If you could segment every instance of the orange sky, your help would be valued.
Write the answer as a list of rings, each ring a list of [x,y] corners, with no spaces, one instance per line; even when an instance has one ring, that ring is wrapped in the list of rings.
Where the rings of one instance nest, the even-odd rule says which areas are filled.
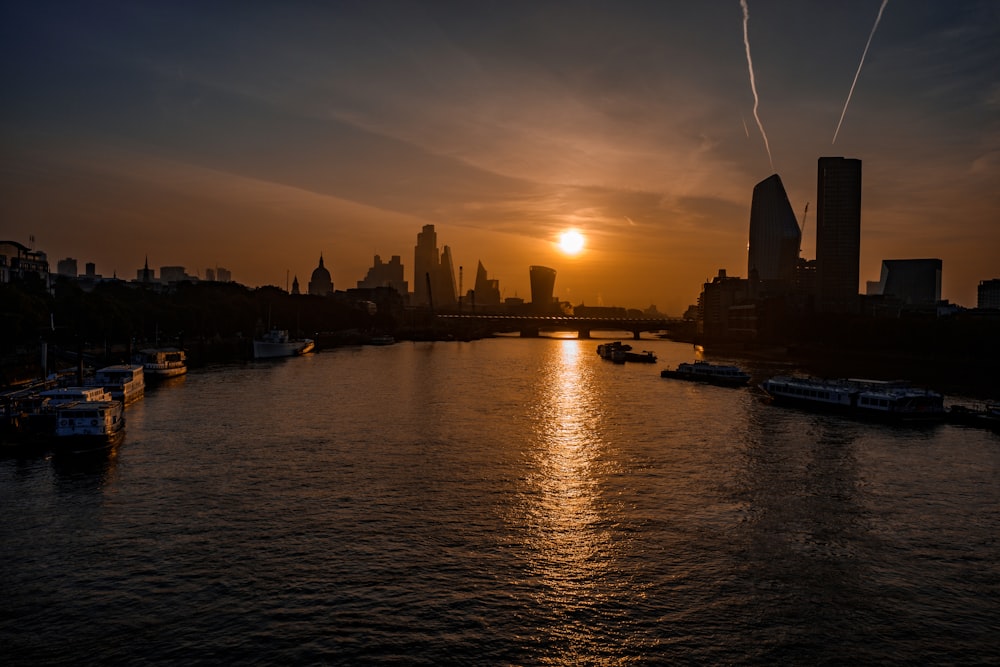
[[[528,265],[543,264],[557,269],[556,294],[572,303],[647,307],[679,315],[718,268],[744,277],[752,186],[774,173],[754,118],[739,2],[726,3],[507,3],[487,9],[477,3],[337,3],[328,7],[283,2],[231,11],[172,2],[3,7],[5,103],[0,113],[5,161],[0,187],[0,237],[27,243],[31,234],[52,263],[66,256],[96,262],[99,273],[132,279],[148,254],[151,267],[182,264],[192,274],[223,265],[244,285],[284,284],[290,275],[305,283],[322,252],[337,289],[356,286],[375,256],[401,255],[410,282],[416,234],[432,223],[471,287],[480,260],[506,296],[528,296]],[[1000,275],[1000,5],[990,2],[887,4],[835,144],[830,143],[881,2],[836,3],[750,3],[748,28],[761,118],[773,159],[797,214],[815,199],[817,158],[837,154],[863,160],[862,254],[859,287],[879,277],[881,259],[942,258],[944,299],[974,307],[977,282]],[[588,248],[576,258],[562,255],[553,243],[568,226],[585,233]],[[803,256],[815,257],[812,209],[805,222]]]

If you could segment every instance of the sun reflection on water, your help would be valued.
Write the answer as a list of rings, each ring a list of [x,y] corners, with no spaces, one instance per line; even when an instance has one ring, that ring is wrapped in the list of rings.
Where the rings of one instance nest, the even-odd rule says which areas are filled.
[[[613,543],[608,506],[602,497],[603,397],[594,374],[594,366],[581,357],[586,349],[580,340],[563,339],[555,347],[541,374],[533,413],[535,437],[527,453],[529,467],[518,520],[525,522],[527,567],[533,579],[536,601],[549,621],[539,631],[556,651],[547,662],[567,664],[585,656],[589,662],[614,663],[615,648],[608,643],[609,618],[602,602],[615,593],[608,577],[613,567]]]

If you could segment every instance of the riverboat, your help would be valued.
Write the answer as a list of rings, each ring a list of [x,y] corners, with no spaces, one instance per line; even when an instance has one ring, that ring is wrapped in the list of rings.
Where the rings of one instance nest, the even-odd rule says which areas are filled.
[[[121,443],[125,436],[125,421],[123,407],[121,401],[83,401],[64,405],[58,408],[52,441],[53,450],[61,453],[82,454],[107,450]]]
[[[186,353],[182,350],[175,348],[149,348],[140,351],[140,358],[145,377],[151,380],[162,380],[183,375],[187,372]]]
[[[957,404],[949,407],[948,418],[951,423],[1000,430],[1000,403],[971,406]]]
[[[646,363],[656,363],[657,359],[655,355],[652,351],[643,351],[641,352],[625,351],[625,361],[629,362]]]
[[[96,371],[94,377],[88,381],[87,385],[102,387],[110,394],[112,399],[120,401],[127,406],[143,398],[145,389],[145,377],[143,364],[119,364],[102,368]]]
[[[296,339],[290,337],[287,330],[273,329],[253,341],[254,359],[263,359],[289,357],[306,354],[313,351],[316,343],[311,339],[306,338]]]
[[[705,383],[719,386],[736,387],[745,386],[749,383],[750,375],[735,365],[713,364],[703,361],[696,361],[692,363],[683,362],[675,369],[664,369],[661,373],[662,378],[678,379],[682,380]]]
[[[760,387],[775,404],[789,404],[808,408],[832,410],[860,417],[900,420],[943,420],[946,414],[941,393],[915,387],[906,382],[859,379],[841,379],[831,380],[807,377],[777,376],[764,381]]]
[[[605,343],[597,345],[597,353],[603,359],[612,361],[615,363],[624,364],[626,361],[626,354],[632,350],[631,346],[620,341],[616,341],[611,343]]]

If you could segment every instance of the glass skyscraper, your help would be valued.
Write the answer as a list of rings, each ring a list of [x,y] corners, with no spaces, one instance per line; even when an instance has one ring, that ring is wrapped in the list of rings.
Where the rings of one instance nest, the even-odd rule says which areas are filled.
[[[818,162],[816,263],[817,267],[817,305],[821,312],[844,313],[857,312],[859,303],[860,240],[862,175],[861,160],[838,157],[821,157]]]
[[[775,174],[754,186],[750,220],[748,254],[748,276],[764,282],[782,281],[790,286],[793,282],[801,244],[801,232],[780,177]]]

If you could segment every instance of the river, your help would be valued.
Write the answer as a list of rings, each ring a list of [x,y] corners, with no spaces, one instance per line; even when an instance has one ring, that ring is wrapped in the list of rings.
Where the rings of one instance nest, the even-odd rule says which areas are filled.
[[[459,343],[417,343],[334,349],[300,358],[203,369],[148,390],[145,399],[127,408],[127,440],[107,459],[80,461],[36,457],[0,458],[0,574],[4,595],[0,621],[0,650],[5,664],[474,664],[507,665],[742,664],[1000,664],[1000,434],[949,425],[906,427],[873,424],[768,405],[751,389],[726,389],[659,378],[659,369],[695,358],[691,345],[653,339],[633,344],[656,352],[660,363],[615,365],[596,356],[597,340],[499,338]],[[758,379],[794,368],[773,362],[742,364]]]

